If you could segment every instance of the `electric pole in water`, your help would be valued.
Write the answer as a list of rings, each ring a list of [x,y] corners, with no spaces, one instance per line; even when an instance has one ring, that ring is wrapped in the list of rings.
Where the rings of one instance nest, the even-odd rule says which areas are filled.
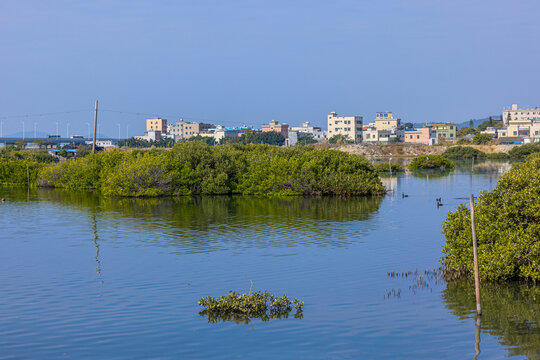
[[[96,100],[95,105],[94,123],[93,140],[92,148],[92,152],[95,153],[96,141],[97,120],[98,106],[98,100]]]

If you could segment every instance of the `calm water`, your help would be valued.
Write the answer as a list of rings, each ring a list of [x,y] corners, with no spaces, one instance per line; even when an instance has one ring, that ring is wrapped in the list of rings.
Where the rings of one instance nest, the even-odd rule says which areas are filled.
[[[173,200],[109,200],[89,194],[1,189],[0,195],[8,200],[0,206],[0,284],[0,358],[111,358],[115,359],[164,358],[397,359],[473,359],[475,352],[474,290],[469,283],[448,284],[432,277],[427,284],[413,275],[406,278],[388,277],[388,271],[422,271],[438,267],[444,240],[440,229],[446,214],[471,193],[492,189],[507,165],[476,165],[472,175],[470,164],[447,176],[405,176],[383,179],[394,192],[383,198],[357,199],[259,199],[235,197],[215,197]],[[522,285],[490,286],[483,287],[484,312],[480,329],[480,359],[519,358],[540,359],[540,290]],[[248,291],[252,280],[255,288],[305,300],[304,319],[256,320],[245,326],[230,322],[211,324],[199,314],[198,299],[205,295],[220,296],[229,290]],[[445,205],[437,209],[434,202],[441,196]]]

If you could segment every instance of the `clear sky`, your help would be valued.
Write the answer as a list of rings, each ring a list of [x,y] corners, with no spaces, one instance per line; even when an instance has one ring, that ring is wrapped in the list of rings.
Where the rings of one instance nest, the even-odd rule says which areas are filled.
[[[370,122],[378,111],[392,111],[406,122],[446,121],[459,122],[499,113],[514,102],[522,106],[540,106],[539,88],[540,80],[540,0],[402,0],[264,1],[254,0],[206,1],[155,0],[151,1],[3,0],[0,4],[0,115],[4,135],[21,131],[24,120],[27,132],[33,132],[35,122],[38,132],[56,133],[56,121],[63,136],[70,126],[70,133],[87,134],[87,123],[93,121],[92,109],[97,98],[102,109],[161,115],[171,121],[204,119],[230,126],[244,123],[257,126],[272,119],[292,124],[308,121],[326,127],[326,115],[333,110],[344,115],[360,115]],[[104,112],[100,114],[102,133],[117,137],[119,123],[123,137],[129,124],[129,136],[143,133],[145,115]],[[12,116],[67,111],[86,110],[77,113],[18,118]]]

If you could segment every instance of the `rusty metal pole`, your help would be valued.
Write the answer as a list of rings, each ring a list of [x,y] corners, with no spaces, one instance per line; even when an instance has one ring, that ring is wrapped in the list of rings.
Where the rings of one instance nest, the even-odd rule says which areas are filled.
[[[476,233],[475,219],[474,208],[474,198],[472,194],[470,196],[470,209],[471,219],[472,235],[473,247],[474,269],[475,290],[476,298],[476,306],[477,314],[481,315],[480,289],[479,278],[478,253]]]

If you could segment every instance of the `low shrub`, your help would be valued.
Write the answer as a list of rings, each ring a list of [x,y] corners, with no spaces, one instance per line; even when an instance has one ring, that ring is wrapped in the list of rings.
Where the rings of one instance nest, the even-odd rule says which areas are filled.
[[[480,276],[487,280],[499,281],[519,278],[540,280],[540,200],[540,152],[528,157],[526,162],[514,164],[511,170],[502,177],[493,191],[482,193],[475,207],[475,213],[477,232]],[[462,204],[449,214],[443,225],[443,233],[447,239],[443,250],[444,256],[441,261],[446,271],[462,274],[470,274],[473,266],[472,243],[470,212],[467,206]]]
[[[418,156],[412,159],[411,163],[408,166],[410,170],[415,170],[436,169],[453,169],[455,166],[451,161],[444,157],[437,155],[427,155],[425,156]]]
[[[506,153],[488,153],[490,154],[486,154],[486,158],[490,160],[506,160],[510,159],[510,156]]]
[[[517,160],[522,160],[530,154],[540,152],[540,142],[536,142],[534,143],[517,146],[511,149],[508,154],[509,154],[510,159]]]
[[[400,173],[406,171],[403,167],[398,164],[392,163],[382,163],[375,165],[375,169],[376,169],[378,173]]]
[[[198,304],[206,308],[198,314],[202,316],[208,316],[208,320],[213,323],[221,321],[234,321],[238,323],[249,323],[251,318],[258,318],[264,321],[277,318],[287,318],[293,307],[296,309],[295,318],[303,318],[303,305],[304,303],[297,299],[291,301],[285,294],[281,297],[277,297],[267,292],[251,292],[248,294],[241,294],[237,292],[230,291],[228,295],[217,298],[207,296],[199,300]]]
[[[483,152],[471,147],[459,146],[454,146],[447,149],[442,155],[444,157],[448,159],[464,159],[462,160],[469,159],[482,159],[486,157],[486,154]]]

